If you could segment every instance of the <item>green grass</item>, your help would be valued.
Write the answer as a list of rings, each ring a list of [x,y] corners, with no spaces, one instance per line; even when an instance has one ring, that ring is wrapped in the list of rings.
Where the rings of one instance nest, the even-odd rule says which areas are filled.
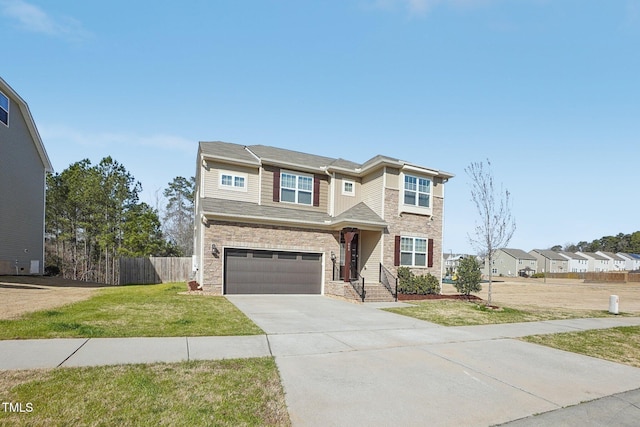
[[[630,326],[599,330],[593,330],[578,332],[562,333],[546,335],[536,335],[521,338],[522,340],[576,353],[608,360],[633,366],[640,367],[640,326]]]
[[[429,301],[412,302],[412,307],[385,309],[391,312],[447,326],[459,326],[526,322],[550,320],[615,316],[605,311],[588,310],[552,309],[533,307],[525,309],[514,309],[505,307],[495,310],[488,308],[483,304],[479,304],[472,302],[449,300],[433,300]]]
[[[29,402],[33,410],[28,413],[11,413],[0,410],[0,425],[23,426],[57,426],[80,425],[105,426],[290,426],[282,387],[274,358],[262,358],[168,364],[134,365],[82,368],[61,368],[49,370],[7,371],[0,378],[0,402],[22,403],[24,409]]]
[[[254,323],[224,297],[189,295],[178,295],[186,288],[181,282],[171,284],[127,286],[121,286],[97,290],[96,295],[89,299],[54,309],[27,314],[16,320],[0,320],[0,339],[60,338],[79,337],[142,337],[209,336],[252,335],[264,333]]]

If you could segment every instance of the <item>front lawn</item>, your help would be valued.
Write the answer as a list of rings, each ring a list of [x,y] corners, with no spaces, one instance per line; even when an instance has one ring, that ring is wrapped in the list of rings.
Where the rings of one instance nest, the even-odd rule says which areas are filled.
[[[561,333],[546,335],[537,335],[520,338],[525,341],[585,355],[604,359],[637,367],[640,367],[640,326],[630,326],[599,330],[591,330],[579,332]]]
[[[276,365],[272,357],[239,360],[185,362],[170,364],[128,365],[82,368],[61,368],[49,370],[7,371],[0,376],[0,401],[21,405],[22,413],[0,410],[0,425],[23,426],[59,426],[80,425],[113,426],[289,426],[290,422]]]
[[[529,307],[525,309],[515,309],[504,307],[496,310],[488,308],[482,303],[478,303],[455,300],[429,300],[425,301],[411,301],[412,306],[403,308],[390,308],[386,310],[391,312],[408,316],[446,326],[460,326],[494,324],[527,322],[564,319],[602,317],[614,316],[605,311],[592,310],[550,309],[535,307]]]
[[[257,335],[264,332],[224,297],[189,295],[178,295],[186,289],[184,283],[169,283],[171,284],[151,285],[121,286],[97,290],[96,295],[89,299],[54,309],[29,313],[16,320],[0,320],[0,339],[63,338],[86,337],[156,337]]]

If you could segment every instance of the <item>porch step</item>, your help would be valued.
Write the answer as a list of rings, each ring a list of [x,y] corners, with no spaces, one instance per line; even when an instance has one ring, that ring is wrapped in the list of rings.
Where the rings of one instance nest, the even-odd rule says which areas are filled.
[[[365,302],[394,302],[394,297],[385,286],[379,283],[365,283]]]
[[[362,302],[360,297],[351,284],[340,281],[331,281],[325,289],[325,294],[355,302]],[[370,283],[365,283],[365,302],[393,302],[394,300],[393,296],[381,283],[368,282]]]

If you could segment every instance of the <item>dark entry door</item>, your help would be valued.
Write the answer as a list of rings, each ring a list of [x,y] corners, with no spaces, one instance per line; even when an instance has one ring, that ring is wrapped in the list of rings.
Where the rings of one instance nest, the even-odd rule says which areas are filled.
[[[321,294],[322,266],[322,256],[318,253],[313,253],[235,249],[225,249],[225,294]]]

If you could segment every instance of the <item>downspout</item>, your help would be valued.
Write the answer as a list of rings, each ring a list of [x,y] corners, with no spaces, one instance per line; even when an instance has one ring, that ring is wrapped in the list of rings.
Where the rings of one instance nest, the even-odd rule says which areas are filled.
[[[442,294],[442,280],[444,276],[443,272],[444,267],[443,256],[444,238],[445,218],[445,185],[448,181],[448,179],[443,179],[442,200],[442,204],[443,204],[442,208],[441,231],[441,242],[440,261],[441,267],[440,271],[441,275],[440,280],[440,294]]]

